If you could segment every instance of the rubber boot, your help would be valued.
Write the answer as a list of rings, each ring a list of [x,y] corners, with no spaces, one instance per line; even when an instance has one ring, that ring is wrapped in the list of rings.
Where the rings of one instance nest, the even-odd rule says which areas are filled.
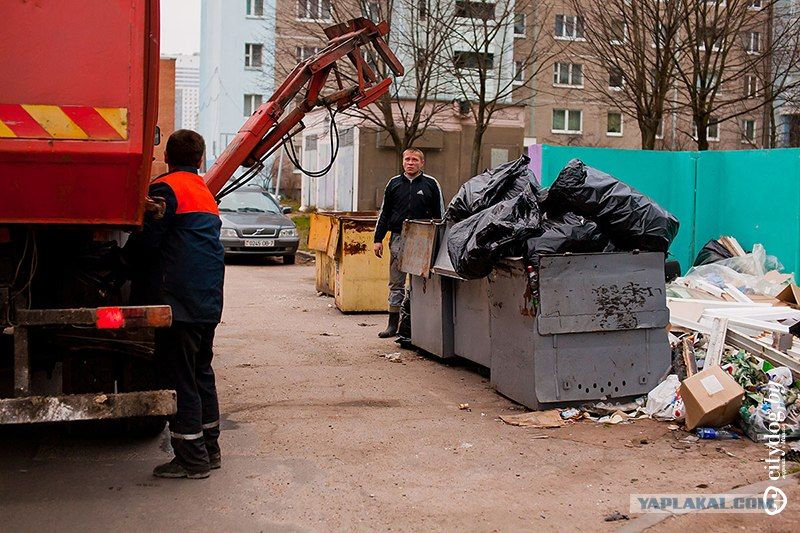
[[[399,321],[399,312],[390,312],[389,315],[388,325],[386,329],[378,334],[378,338],[388,338],[396,336],[398,331]]]

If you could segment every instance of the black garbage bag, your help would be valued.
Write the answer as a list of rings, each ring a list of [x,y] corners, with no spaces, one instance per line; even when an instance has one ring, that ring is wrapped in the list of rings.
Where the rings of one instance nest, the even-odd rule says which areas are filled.
[[[588,253],[604,251],[609,242],[608,238],[600,229],[596,223],[570,212],[556,217],[547,216],[542,219],[541,224],[532,237],[528,238],[525,244],[525,256],[530,259],[535,255],[570,252],[577,253]],[[530,260],[528,264],[533,264]]]
[[[496,262],[515,244],[523,241],[534,233],[539,226],[541,217],[534,184],[530,183],[517,197],[499,203],[453,225],[448,235],[447,248],[450,259],[457,274],[467,279],[475,279],[487,276]]]
[[[459,222],[477,213],[502,201],[514,198],[522,191],[527,183],[532,183],[534,176],[529,167],[530,159],[527,155],[523,155],[517,160],[505,163],[493,169],[489,169],[471,179],[462,185],[446,209],[445,219],[454,222]]]
[[[729,250],[716,239],[712,239],[705,244],[696,257],[693,266],[698,266],[713,263],[733,257]]]
[[[679,228],[679,220],[651,199],[610,175],[588,166],[578,159],[573,159],[562,170],[549,190],[547,202],[549,210],[552,206],[567,209],[597,222],[602,231],[607,234],[614,245],[623,250],[633,250],[654,251],[666,253]]]

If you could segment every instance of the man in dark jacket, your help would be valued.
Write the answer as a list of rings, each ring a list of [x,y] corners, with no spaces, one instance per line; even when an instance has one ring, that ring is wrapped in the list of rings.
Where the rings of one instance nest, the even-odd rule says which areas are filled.
[[[390,245],[389,296],[389,322],[386,330],[377,335],[383,339],[395,336],[398,330],[400,309],[404,300],[406,275],[399,270],[399,262],[401,258],[403,245],[402,232],[403,221],[410,219],[441,219],[444,209],[441,188],[436,180],[422,172],[425,163],[423,151],[414,148],[403,151],[403,173],[390,179],[386,187],[374,237],[374,252],[377,257],[383,257],[383,240],[387,232],[391,232]]]
[[[198,172],[205,149],[204,138],[191,130],[178,130],[171,135],[166,144],[165,158],[169,172],[152,181],[148,196],[164,198],[166,205],[165,213],[160,219],[148,213],[142,231],[131,235],[123,251],[123,259],[132,273],[132,302],[138,304],[168,304],[172,308],[173,322],[170,328],[156,330],[155,355],[159,373],[164,379],[163,386],[177,391],[177,413],[170,421],[171,442],[175,455],[173,460],[154,469],[154,476],[176,478],[207,478],[210,470],[221,467],[219,413],[214,373],[211,366],[213,341],[216,325],[220,322],[223,302],[224,250],[219,240],[221,223],[216,201]]]

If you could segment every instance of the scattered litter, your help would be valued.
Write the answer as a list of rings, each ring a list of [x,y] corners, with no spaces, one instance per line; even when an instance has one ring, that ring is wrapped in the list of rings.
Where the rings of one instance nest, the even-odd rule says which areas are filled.
[[[459,410],[464,410],[471,411],[469,403],[460,403],[458,406]]]
[[[108,398],[106,394],[100,394],[94,398],[94,402],[98,404],[102,404],[106,402]]]
[[[675,431],[680,429],[680,426],[674,424],[670,424],[669,426],[668,424],[668,429],[672,431]]]
[[[724,454],[730,457],[738,459],[739,457],[736,455],[728,451],[721,447],[716,447],[715,449],[716,451]]]
[[[358,326],[363,327],[370,327],[375,326],[378,324],[372,323],[367,323],[361,322],[363,323],[358,323]]]
[[[688,435],[679,441],[685,444],[692,444],[696,443],[700,440],[698,436],[693,435]]]
[[[562,411],[560,413],[561,418],[565,420],[572,419],[580,418],[582,415],[581,411],[575,408],[570,408]]]
[[[700,439],[709,440],[737,440],[740,438],[738,434],[730,430],[713,428],[696,428],[696,434]]]
[[[403,362],[402,358],[402,354],[400,352],[396,352],[394,353],[384,354],[383,356],[391,362],[399,363]]]
[[[656,419],[663,420],[682,420],[685,415],[685,407],[683,401],[678,392],[680,386],[680,382],[676,374],[670,374],[667,379],[658,385],[648,393],[646,406],[644,408],[644,412],[648,415]]]
[[[333,337],[339,337],[342,335],[337,334],[333,334],[325,332],[321,333],[320,332],[320,336]]]
[[[469,449],[473,447],[474,446],[472,443],[466,442],[462,442],[459,447],[462,449]]]
[[[629,516],[621,513],[615,510],[612,514],[608,515],[604,518],[604,521],[609,522],[625,520],[629,520]]]
[[[559,408],[551,410],[525,413],[517,415],[501,415],[500,419],[504,422],[510,425],[543,429],[548,428],[553,428],[562,427],[565,423],[561,417]]]
[[[548,435],[534,435],[529,438],[533,439],[548,439],[551,437]]]

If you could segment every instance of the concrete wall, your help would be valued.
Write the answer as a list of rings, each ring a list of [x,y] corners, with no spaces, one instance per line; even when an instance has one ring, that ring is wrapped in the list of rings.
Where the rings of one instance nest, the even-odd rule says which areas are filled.
[[[438,180],[443,190],[445,205],[454,196],[460,185],[472,177],[470,170],[470,158],[474,126],[464,126],[460,131],[430,132],[414,145],[426,154],[425,172]],[[370,210],[379,208],[385,186],[389,179],[402,171],[400,162],[390,142],[375,131],[364,128],[360,131],[360,149],[358,191],[358,210]],[[482,149],[480,169],[492,166],[492,153],[494,149],[495,165],[519,157],[523,152],[523,137],[524,131],[522,127],[491,127],[485,135]]]

